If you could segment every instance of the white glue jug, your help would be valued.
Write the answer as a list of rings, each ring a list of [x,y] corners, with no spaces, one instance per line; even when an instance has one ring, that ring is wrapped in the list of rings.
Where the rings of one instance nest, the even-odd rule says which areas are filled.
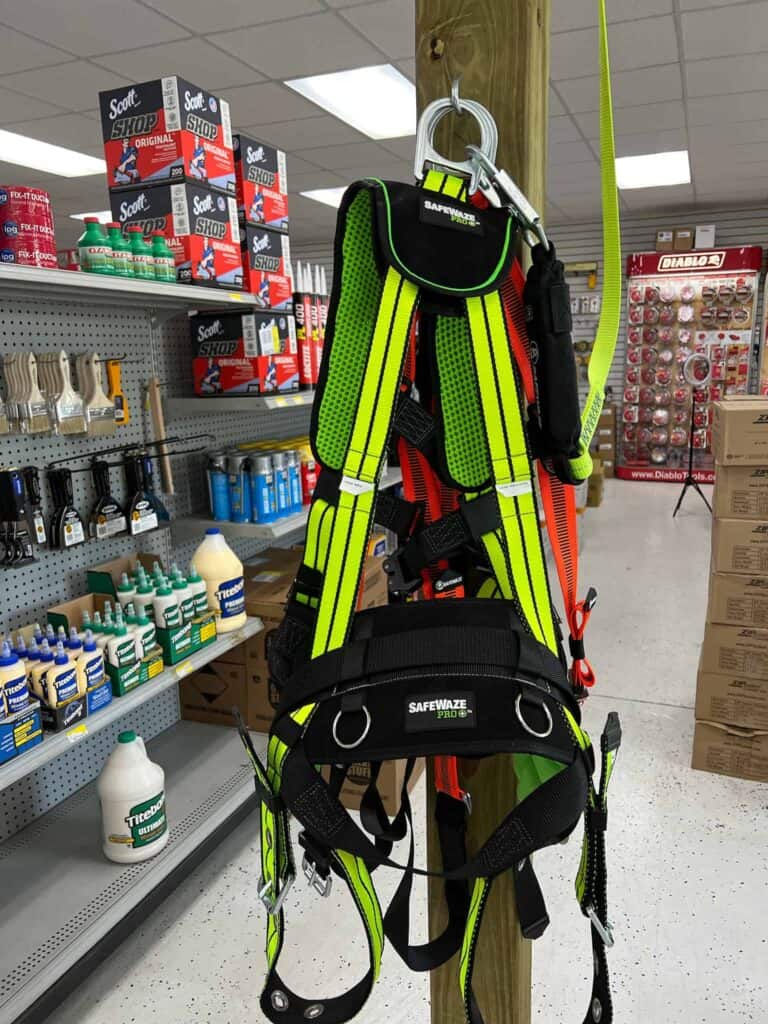
[[[138,862],[151,858],[164,848],[168,840],[163,768],[149,760],[142,737],[131,730],[118,734],[118,743],[108,758],[97,782],[97,787],[102,813],[103,852],[108,859],[119,863]]]
[[[228,545],[218,528],[208,528],[204,539],[195,552],[192,561],[195,570],[206,583],[209,608],[215,611],[217,632],[222,633],[234,630],[244,625],[247,620],[245,609],[243,565]]]

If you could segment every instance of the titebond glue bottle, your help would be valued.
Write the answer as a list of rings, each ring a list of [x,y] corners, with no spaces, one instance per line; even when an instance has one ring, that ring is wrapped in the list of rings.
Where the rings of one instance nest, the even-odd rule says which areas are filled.
[[[187,576],[187,583],[194,600],[194,615],[195,617],[205,614],[208,608],[207,587],[205,581],[199,576],[193,564]]]
[[[228,545],[218,528],[209,528],[204,539],[195,552],[192,562],[195,568],[207,585],[209,607],[216,612],[216,620],[217,632],[222,633],[237,629],[246,623],[243,568],[242,563]]]
[[[102,848],[106,858],[119,863],[139,862],[151,858],[164,848],[168,840],[163,769],[148,758],[143,739],[132,730],[119,733],[117,745],[109,756],[98,780],[97,786],[102,812]]]
[[[29,693],[27,679],[27,672],[25,664],[17,655],[8,643],[4,642],[0,651],[0,713],[10,715],[22,710],[29,704]]]

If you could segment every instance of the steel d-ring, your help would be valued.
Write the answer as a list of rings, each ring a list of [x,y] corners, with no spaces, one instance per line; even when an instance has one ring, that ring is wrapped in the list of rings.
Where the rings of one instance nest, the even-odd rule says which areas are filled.
[[[521,707],[522,705],[523,693],[517,695],[515,703],[515,710],[518,720],[524,729],[530,734],[537,738],[543,739],[548,737],[551,733],[553,728],[553,722],[551,714],[546,704],[542,702],[540,705],[546,716],[547,720],[547,728],[543,731],[537,731],[528,724],[523,716]]]
[[[364,704],[360,709],[365,716],[365,723],[363,731],[359,738],[351,743],[346,743],[340,740],[337,734],[337,727],[340,720],[344,713],[344,710],[339,710],[334,718],[332,728],[332,736],[337,745],[343,749],[351,750],[359,746],[365,739],[369,733],[372,721],[370,713]]]

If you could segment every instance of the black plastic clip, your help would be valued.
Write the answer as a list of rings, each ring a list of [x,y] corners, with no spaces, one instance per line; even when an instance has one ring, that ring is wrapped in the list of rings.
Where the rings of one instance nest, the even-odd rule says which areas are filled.
[[[415,592],[422,584],[422,579],[420,575],[413,577],[404,570],[402,557],[404,548],[400,547],[390,555],[386,557],[383,563],[383,567],[388,576],[388,589],[390,594],[395,597],[405,597]]]

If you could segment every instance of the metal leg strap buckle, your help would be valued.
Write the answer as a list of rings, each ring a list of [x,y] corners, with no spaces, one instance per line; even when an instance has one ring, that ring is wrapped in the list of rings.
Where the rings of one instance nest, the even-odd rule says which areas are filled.
[[[615,943],[612,926],[609,922],[603,923],[600,919],[593,904],[586,906],[586,913],[590,920],[593,927],[600,937],[606,949],[613,948]]]
[[[275,893],[275,885],[273,881],[265,881],[262,876],[259,881],[258,896],[261,901],[270,915],[274,916],[279,913],[292,886],[295,879],[294,874],[289,874],[284,880],[279,892]]]
[[[330,894],[332,887],[332,876],[329,869],[327,874],[323,873],[313,861],[305,854],[302,861],[302,870],[309,883],[321,897],[327,898]]]

